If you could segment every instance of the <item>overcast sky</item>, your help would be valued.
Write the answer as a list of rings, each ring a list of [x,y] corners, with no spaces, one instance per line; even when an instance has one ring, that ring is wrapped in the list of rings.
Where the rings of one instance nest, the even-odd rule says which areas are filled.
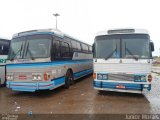
[[[124,28],[128,27],[139,28],[143,28],[148,30],[150,34],[151,39],[155,44],[155,50],[154,55],[160,55],[160,27],[160,0],[0,0],[0,36],[6,37],[11,39],[12,35],[15,33],[34,29],[49,28],[55,28],[55,17],[51,14],[55,13],[59,13],[61,17],[58,17],[58,28],[62,31],[70,35],[88,43],[91,44],[93,43],[94,37],[98,31],[107,30],[111,28]]]

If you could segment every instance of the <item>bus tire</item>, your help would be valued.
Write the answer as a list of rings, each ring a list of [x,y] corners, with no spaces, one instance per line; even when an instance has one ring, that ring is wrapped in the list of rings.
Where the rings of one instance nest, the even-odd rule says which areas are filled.
[[[73,78],[73,76],[70,70],[68,70],[65,77],[65,88],[68,89],[70,85]]]
[[[72,86],[75,82],[73,74],[73,72],[71,70],[71,74],[72,78],[69,80],[71,80],[70,83]]]

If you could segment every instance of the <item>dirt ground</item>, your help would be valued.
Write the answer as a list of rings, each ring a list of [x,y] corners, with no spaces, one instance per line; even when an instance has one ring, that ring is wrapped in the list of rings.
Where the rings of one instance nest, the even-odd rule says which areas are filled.
[[[78,81],[68,89],[61,87],[51,91],[41,91],[32,93],[24,92],[14,92],[9,89],[4,87],[0,89],[0,110],[1,118],[4,119],[10,115],[10,117],[17,117],[12,115],[18,115],[17,118],[26,117],[32,118],[36,119],[37,118],[32,116],[38,115],[38,119],[42,118],[52,117],[60,119],[70,119],[70,120],[79,118],[84,120],[91,119],[103,119],[107,116],[108,117],[112,117],[113,120],[115,117],[125,119],[130,117],[126,115],[134,114],[135,115],[156,114],[160,114],[160,78],[157,74],[153,74],[154,76],[154,80],[152,84],[152,90],[143,94],[124,93],[112,92],[103,92],[99,93],[98,91],[93,89],[92,83],[93,79],[92,76],[88,76]],[[135,116],[130,116],[133,117],[137,117]]]

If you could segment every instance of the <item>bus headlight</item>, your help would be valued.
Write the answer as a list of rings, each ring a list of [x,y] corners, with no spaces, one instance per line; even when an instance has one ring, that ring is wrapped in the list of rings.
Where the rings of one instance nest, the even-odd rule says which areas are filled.
[[[146,76],[141,76],[141,81],[147,82],[146,81]]]
[[[38,73],[33,73],[32,76],[32,80],[42,80],[42,74]]]
[[[134,77],[134,81],[137,82],[146,82],[146,75],[135,75]]]
[[[41,75],[37,75],[37,79],[39,80],[43,79],[41,77]]]
[[[7,74],[6,79],[9,80],[13,80],[13,74]]]
[[[108,78],[108,74],[98,74],[97,77],[98,80],[107,80]]]
[[[101,80],[102,78],[102,74],[98,74],[97,77],[97,79]]]
[[[102,78],[103,80],[107,80],[108,79],[108,75],[107,74],[103,74]]]

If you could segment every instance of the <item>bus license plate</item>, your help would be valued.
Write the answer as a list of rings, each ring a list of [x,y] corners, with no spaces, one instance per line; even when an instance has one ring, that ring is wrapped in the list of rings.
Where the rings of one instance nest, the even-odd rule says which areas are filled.
[[[117,85],[116,88],[121,89],[125,89],[126,87],[122,85]]]

